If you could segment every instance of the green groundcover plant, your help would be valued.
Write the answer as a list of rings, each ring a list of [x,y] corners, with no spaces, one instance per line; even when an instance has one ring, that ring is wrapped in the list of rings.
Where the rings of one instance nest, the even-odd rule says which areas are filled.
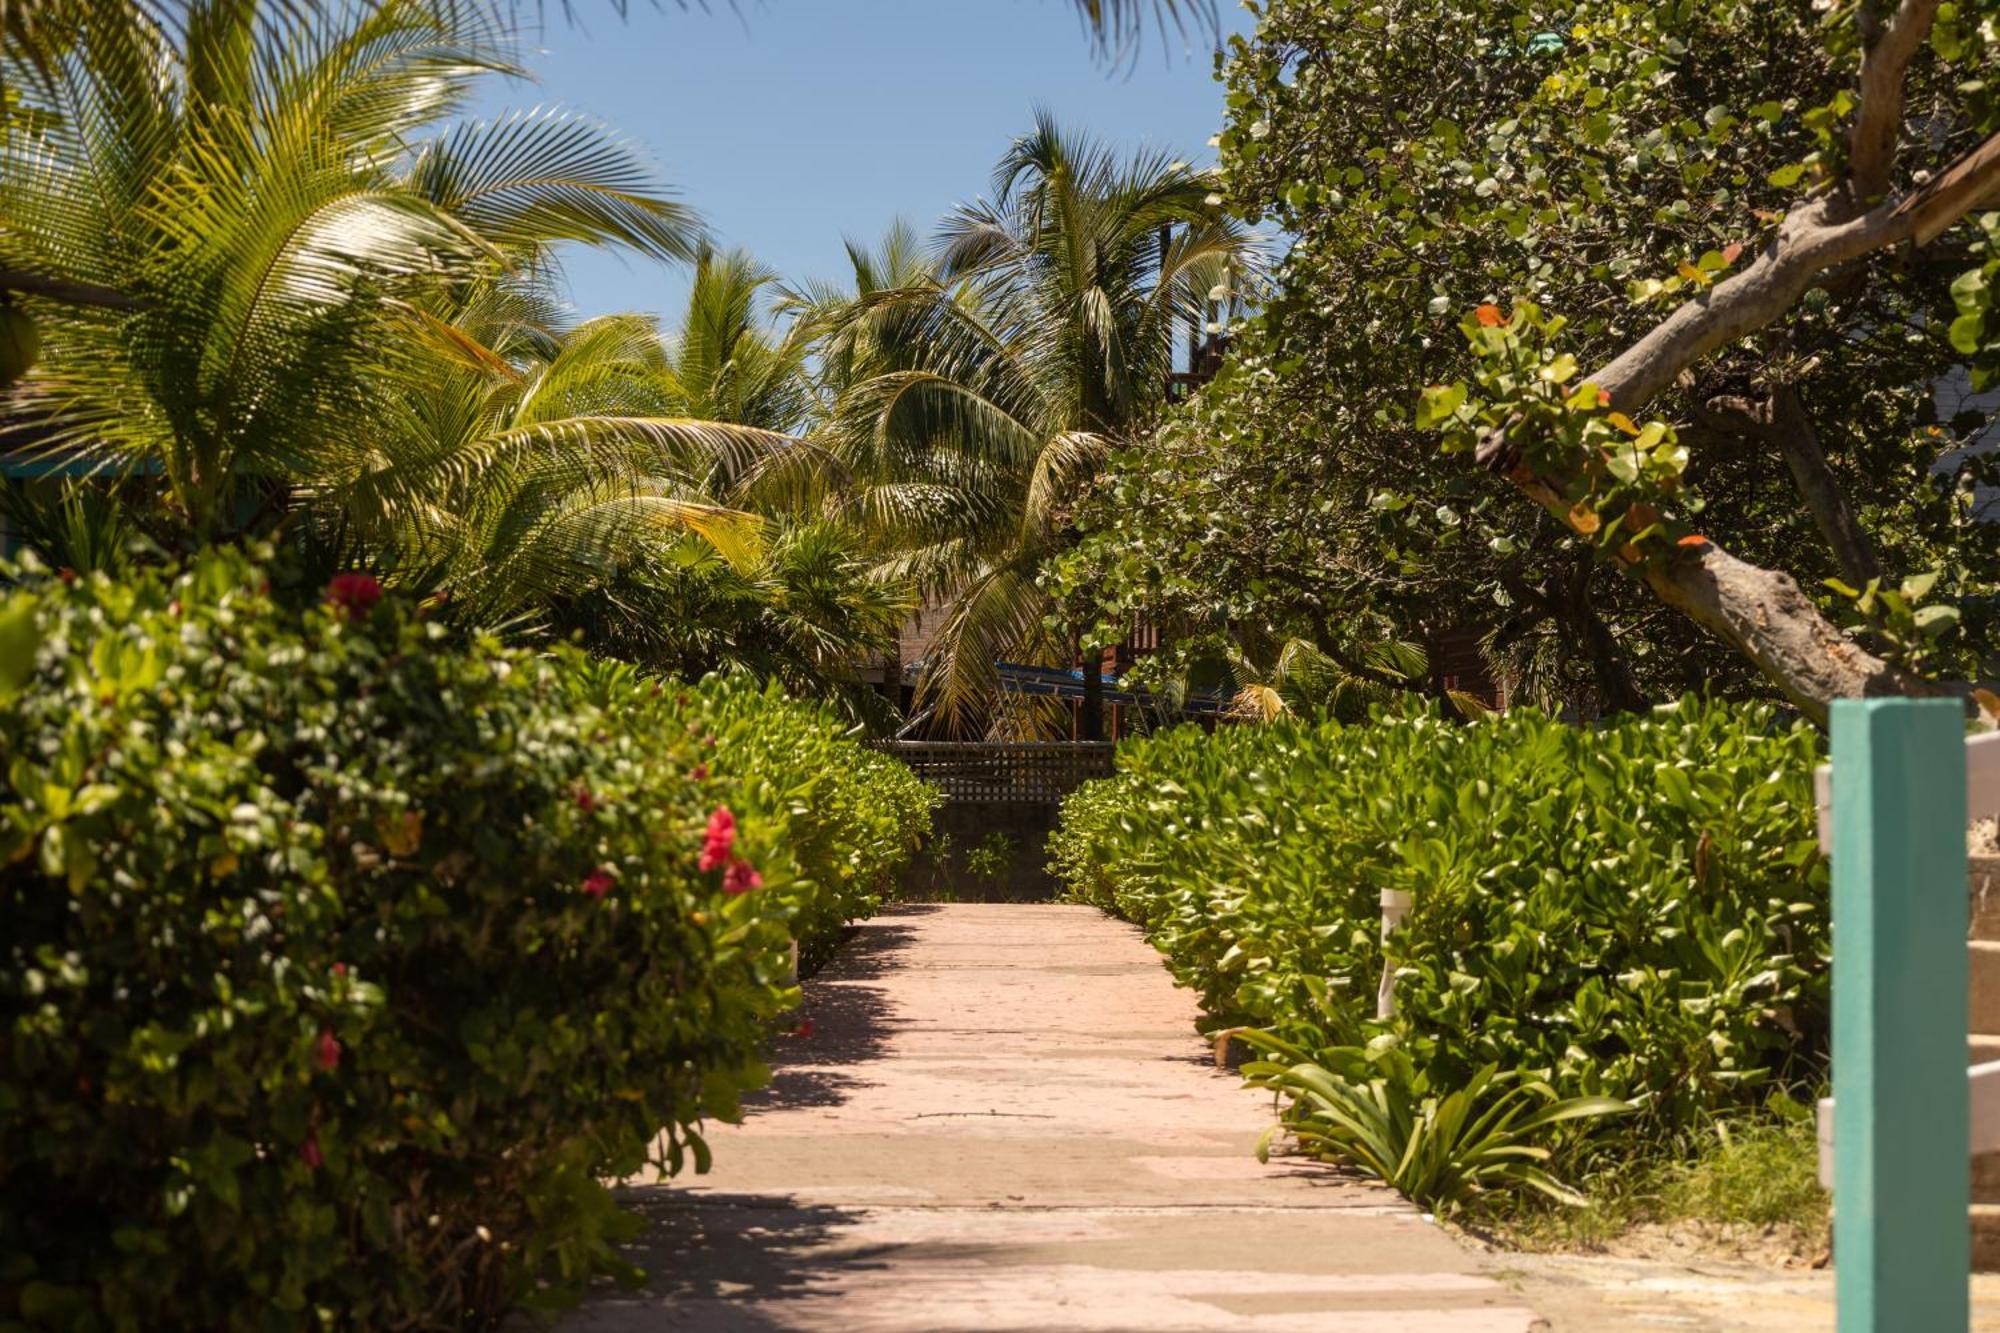
[[[794,929],[822,937],[844,913],[866,911],[928,821],[929,797],[898,768],[839,736],[826,714],[744,685],[655,683],[563,653],[533,656],[452,632],[360,573],[339,576],[306,608],[284,605],[248,558],[217,552],[176,573],[79,577],[26,571],[0,606],[0,1325],[81,1328],[483,1327],[510,1307],[558,1305],[589,1275],[620,1269],[612,1246],[635,1229],[602,1182],[641,1170],[707,1166],[701,1122],[735,1115],[740,1094],[766,1077],[759,1053],[776,1017],[796,999],[789,958]]]
[[[1117,775],[1073,794],[1051,843],[1055,870],[1078,896],[1143,925],[1181,982],[1198,990],[1211,1025],[1255,1029],[1263,1053],[1251,1077],[1291,1098],[1292,1120],[1312,1145],[1394,1179],[1406,1141],[1385,1147],[1386,1125],[1505,1131],[1506,1142],[1467,1141],[1466,1163],[1492,1147],[1524,1147],[1523,1120],[1549,1148],[1510,1154],[1535,1172],[1424,1169],[1415,1197],[1452,1207],[1495,1183],[1551,1190],[1543,1169],[1592,1136],[1631,1151],[1663,1150],[1714,1114],[1761,1103],[1776,1087],[1815,1083],[1824,1069],[1828,950],[1827,869],[1815,843],[1810,773],[1820,742],[1809,726],[1781,722],[1771,708],[1686,701],[1585,731],[1528,710],[1458,726],[1427,712],[1379,710],[1366,725],[1288,723],[1205,735],[1188,727],[1123,745]],[[1376,1019],[1377,984],[1385,962],[1378,904],[1387,890],[1411,893],[1415,908],[1385,949],[1395,980],[1396,1016]]]

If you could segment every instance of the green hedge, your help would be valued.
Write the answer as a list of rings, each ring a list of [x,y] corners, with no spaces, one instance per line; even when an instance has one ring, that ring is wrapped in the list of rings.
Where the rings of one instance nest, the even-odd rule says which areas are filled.
[[[0,1322],[72,1328],[464,1327],[516,1304],[559,1304],[587,1275],[618,1267],[611,1245],[635,1227],[600,1182],[655,1162],[668,1172],[706,1163],[700,1121],[735,1114],[740,1093],[766,1077],[759,1053],[777,1015],[793,1003],[789,926],[822,933],[844,913],[863,910],[927,820],[927,794],[835,732],[820,711],[727,683],[687,689],[552,656],[463,643],[359,576],[334,581],[324,605],[286,611],[246,560],[218,553],[175,576],[27,580],[0,607]]]
[[[1770,709],[1687,702],[1584,731],[1524,710],[1463,727],[1427,714],[1378,713],[1367,725],[1285,724],[1204,734],[1187,728],[1121,746],[1118,773],[1071,796],[1051,844],[1056,870],[1076,895],[1141,923],[1183,983],[1198,989],[1212,1024],[1262,1027],[1298,1049],[1365,1054],[1384,1072],[1407,1059],[1433,1089],[1465,1086],[1484,1066],[1546,1082],[1562,1097],[1599,1094],[1632,1101],[1637,1111],[1617,1122],[1625,1135],[1669,1136],[1713,1112],[1764,1098],[1774,1085],[1818,1080],[1825,1058],[1828,947],[1827,868],[1816,847],[1810,773],[1820,742],[1805,724],[1781,725]],[[1399,1017],[1384,1024],[1374,1019],[1381,890],[1413,892],[1415,911],[1393,943]]]

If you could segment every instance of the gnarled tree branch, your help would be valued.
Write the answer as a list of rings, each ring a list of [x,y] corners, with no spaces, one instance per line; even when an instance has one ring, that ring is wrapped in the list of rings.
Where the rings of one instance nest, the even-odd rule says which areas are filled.
[[[1924,186],[1855,217],[1844,217],[1847,209],[1838,191],[1823,192],[1790,214],[1748,267],[1680,307],[1591,378],[1621,411],[1636,412],[1699,359],[1766,326],[1782,316],[1833,267],[1906,241],[1923,246],[1980,204],[2000,186],[2000,137],[1997,133]]]

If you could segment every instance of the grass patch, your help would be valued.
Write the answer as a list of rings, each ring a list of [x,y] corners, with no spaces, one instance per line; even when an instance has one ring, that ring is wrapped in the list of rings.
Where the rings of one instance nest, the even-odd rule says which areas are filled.
[[[1498,1208],[1479,1219],[1482,1233],[1501,1244],[1520,1249],[1636,1252],[1693,1248],[1776,1261],[1812,1259],[1825,1250],[1830,1234],[1829,1197],[1817,1181],[1817,1147],[1813,1120],[1805,1108],[1789,1104],[1780,1111],[1717,1121],[1688,1145],[1687,1155],[1667,1161],[1605,1163],[1581,1182],[1590,1202],[1578,1207],[1543,1206]]]

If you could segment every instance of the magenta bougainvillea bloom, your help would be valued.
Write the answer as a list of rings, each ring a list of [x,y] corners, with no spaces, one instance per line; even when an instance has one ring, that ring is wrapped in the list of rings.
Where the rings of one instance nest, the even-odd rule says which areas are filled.
[[[323,1156],[317,1140],[316,1130],[309,1130],[306,1138],[300,1146],[300,1156],[309,1169],[317,1171],[323,1163]]]
[[[703,847],[698,863],[700,870],[706,872],[722,867],[729,861],[735,840],[736,822],[732,812],[725,806],[719,806],[712,812],[707,825]]]
[[[316,1046],[316,1059],[320,1069],[329,1072],[337,1069],[341,1060],[343,1048],[335,1035],[332,1025],[328,1024],[323,1027]]]
[[[582,882],[581,888],[584,893],[595,899],[602,899],[615,883],[614,878],[606,867],[600,866],[592,871]]]
[[[351,620],[361,620],[382,597],[383,591],[380,582],[370,574],[356,572],[338,574],[328,583],[325,595],[326,602],[345,611]]]
[[[730,861],[724,873],[722,886],[725,892],[733,895],[745,893],[762,886],[762,877],[749,862],[737,856]]]

